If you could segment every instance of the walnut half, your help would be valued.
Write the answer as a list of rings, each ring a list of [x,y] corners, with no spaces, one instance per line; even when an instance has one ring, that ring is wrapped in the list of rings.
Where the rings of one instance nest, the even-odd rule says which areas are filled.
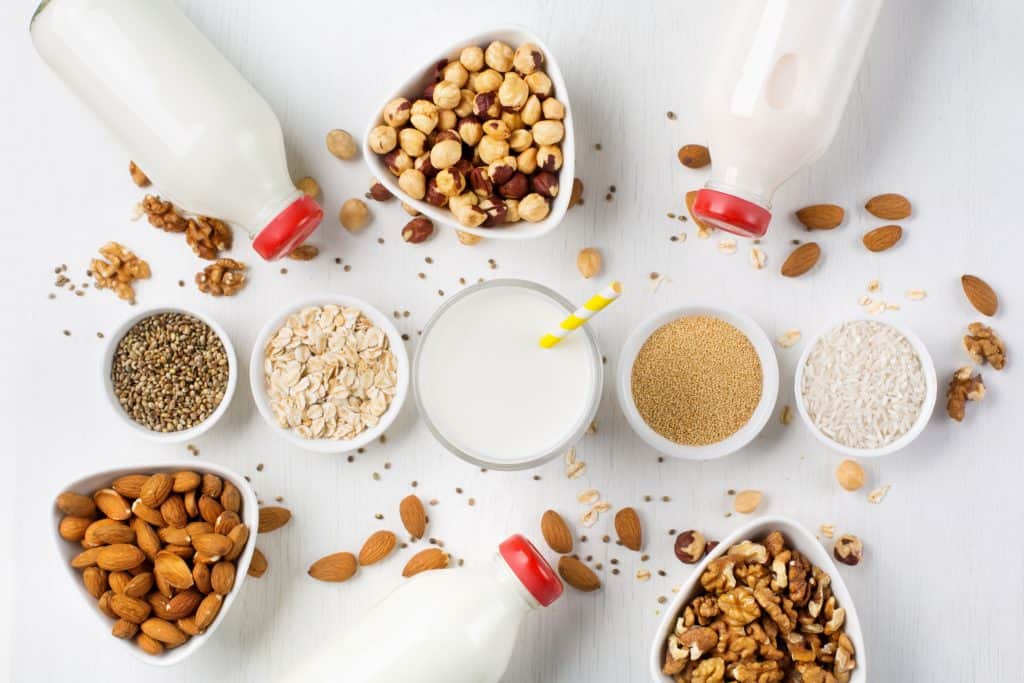
[[[984,398],[986,391],[981,375],[973,375],[972,370],[968,365],[960,368],[955,372],[947,390],[947,412],[950,417],[958,422],[963,420],[965,416],[965,409],[967,401],[979,401]]]
[[[116,292],[120,299],[134,303],[135,295],[132,283],[138,279],[148,279],[151,274],[150,268],[147,262],[139,258],[132,252],[122,245],[116,242],[109,242],[98,250],[100,255],[107,260],[93,259],[90,264],[90,269],[95,280],[95,288],[100,289],[110,289]]]
[[[232,259],[218,259],[195,276],[196,283],[200,291],[215,296],[233,296],[244,286],[246,279],[244,272],[246,268],[245,264]]]
[[[963,345],[971,359],[976,363],[980,364],[989,363],[996,371],[1005,368],[1006,356],[1006,347],[1002,339],[989,327],[980,322],[973,322],[968,327],[968,334],[963,337]]]

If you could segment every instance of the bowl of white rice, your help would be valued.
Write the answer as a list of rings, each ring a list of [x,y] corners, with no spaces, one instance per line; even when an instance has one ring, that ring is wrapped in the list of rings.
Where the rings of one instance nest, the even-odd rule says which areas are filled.
[[[795,395],[798,412],[817,439],[834,450],[853,457],[877,457],[903,449],[920,434],[929,420],[936,402],[937,379],[933,361],[926,347],[914,333],[899,324],[871,319],[858,318],[829,327],[809,341],[801,357],[795,375]]]

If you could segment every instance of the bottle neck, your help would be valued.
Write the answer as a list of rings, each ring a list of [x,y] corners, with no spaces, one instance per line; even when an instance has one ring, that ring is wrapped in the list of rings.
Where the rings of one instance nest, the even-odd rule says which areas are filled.
[[[518,578],[501,555],[496,552],[491,561],[491,573],[501,590],[503,595],[510,597],[510,603],[521,609],[523,614],[538,608],[540,604]]]

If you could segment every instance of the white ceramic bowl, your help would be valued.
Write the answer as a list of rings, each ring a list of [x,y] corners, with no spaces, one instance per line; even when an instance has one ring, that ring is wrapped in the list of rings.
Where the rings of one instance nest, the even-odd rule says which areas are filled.
[[[651,679],[656,683],[671,683],[672,678],[662,673],[667,637],[674,631],[676,620],[687,603],[702,590],[699,579],[710,562],[726,553],[728,549],[744,540],[760,540],[774,530],[781,531],[786,538],[788,547],[797,549],[807,557],[810,562],[830,575],[832,590],[840,605],[846,611],[845,631],[855,647],[855,659],[857,664],[850,679],[850,683],[865,683],[868,679],[866,650],[859,620],[852,598],[829,552],[803,526],[791,519],[779,516],[760,517],[742,526],[727,537],[697,565],[687,581],[682,585],[672,602],[665,611],[650,650],[650,667]]]
[[[764,331],[749,316],[712,305],[692,304],[662,311],[643,321],[628,337],[621,351],[617,371],[617,390],[620,406],[633,430],[647,443],[664,454],[687,460],[707,460],[722,457],[738,450],[758,435],[770,418],[776,402],[779,385],[779,370],[774,348]],[[653,332],[662,326],[678,318],[701,315],[718,318],[734,326],[749,339],[759,357],[762,370],[762,388],[760,400],[749,421],[736,432],[722,441],[702,446],[681,445],[659,434],[645,422],[638,410],[632,397],[631,378],[633,365],[641,348]]]
[[[905,326],[897,323],[864,316],[854,318],[829,325],[808,341],[799,360],[794,379],[794,392],[796,405],[802,420],[816,438],[831,449],[852,457],[877,457],[895,452],[907,446],[921,434],[930,419],[936,403],[937,393],[937,377],[934,363],[929,352],[918,336]],[[810,418],[802,392],[803,375],[808,356],[823,335],[846,323],[859,320],[869,320],[890,326],[906,337],[916,352],[920,360],[926,383],[925,398],[921,411],[911,428],[902,436],[885,446],[873,449],[855,448],[838,443],[822,432]]]
[[[537,36],[522,26],[509,25],[484,32],[462,39],[436,54],[429,60],[416,65],[410,77],[391,91],[388,96],[373,113],[363,137],[363,156],[372,174],[394,195],[432,220],[471,234],[497,240],[520,240],[540,237],[555,229],[563,219],[567,211],[574,177],[574,121],[567,87],[552,50]],[[442,59],[457,60],[461,49],[472,44],[485,48],[493,40],[502,40],[514,48],[523,43],[530,42],[539,45],[545,56],[544,70],[553,83],[555,97],[565,105],[564,138],[560,144],[563,156],[563,165],[559,172],[560,191],[551,204],[549,215],[543,221],[536,223],[522,221],[502,227],[490,228],[471,228],[462,226],[447,208],[438,208],[424,201],[410,198],[398,187],[397,179],[384,164],[383,158],[369,149],[370,131],[381,123],[381,113],[391,99],[401,96],[413,101],[420,99],[423,89],[433,81],[432,72],[433,66]]]
[[[135,313],[122,322],[114,332],[109,335],[105,348],[101,368],[104,393],[114,412],[131,431],[149,440],[165,443],[180,443],[194,439],[214,426],[227,410],[236,388],[238,370],[235,350],[227,333],[219,324],[207,315],[178,307],[157,307]],[[205,323],[217,334],[221,341],[228,359],[229,371],[228,381],[223,399],[214,412],[201,423],[186,430],[176,432],[164,433],[151,430],[133,420],[119,403],[113,388],[111,373],[113,358],[119,343],[127,332],[136,324],[144,319],[162,313],[179,313],[193,317]]]
[[[287,306],[264,325],[253,346],[249,376],[252,393],[259,412],[273,431],[300,448],[318,453],[342,453],[358,449],[377,439],[392,423],[400,411],[407,397],[411,370],[406,348],[400,334],[386,315],[366,302],[354,297],[338,294],[322,293],[298,300]],[[289,316],[308,306],[323,306],[329,304],[357,308],[387,335],[397,366],[397,384],[395,396],[376,426],[365,430],[350,440],[306,439],[299,436],[291,429],[286,429],[279,426],[269,405],[265,384],[264,349],[269,341]]]
[[[251,486],[240,476],[227,468],[207,462],[195,460],[157,463],[108,469],[76,479],[53,494],[53,500],[60,493],[67,491],[90,495],[99,489],[107,487],[120,476],[137,473],[177,472],[183,470],[191,470],[201,474],[212,473],[232,483],[242,495],[241,520],[250,530],[249,538],[243,551],[236,561],[237,572],[233,589],[225,598],[217,617],[203,635],[192,637],[183,645],[156,656],[146,654],[132,642],[115,638],[110,633],[114,621],[97,609],[95,598],[85,590],[81,577],[81,572],[71,567],[69,562],[83,550],[78,544],[66,541],[59,536],[58,527],[63,514],[54,506],[52,510],[52,529],[58,553],[73,588],[83,599],[83,604],[96,618],[95,638],[112,642],[146,663],[159,666],[170,666],[178,663],[190,656],[207,642],[223,621],[241,590],[247,576],[247,570],[254,551],[258,532],[258,503]]]

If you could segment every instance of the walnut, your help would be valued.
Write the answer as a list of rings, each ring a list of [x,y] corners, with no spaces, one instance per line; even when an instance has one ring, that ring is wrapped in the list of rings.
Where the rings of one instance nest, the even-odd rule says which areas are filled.
[[[147,195],[142,202],[141,207],[147,216],[150,224],[167,232],[176,233],[186,232],[187,227],[187,221],[175,208],[172,203],[162,200],[159,196]]]
[[[90,264],[97,289],[110,289],[116,292],[120,299],[135,303],[135,295],[132,283],[138,279],[148,279],[151,274],[150,268],[147,262],[139,258],[132,252],[122,245],[116,242],[109,242],[97,251],[107,260],[93,259]]]
[[[729,674],[739,683],[781,683],[785,678],[785,674],[778,662],[772,661],[764,662],[750,661],[737,664],[730,668]]]
[[[802,683],[835,683],[835,679],[832,674],[826,671],[816,664],[801,663],[796,666],[797,671],[801,677]]]
[[[839,631],[845,623],[845,609],[837,606],[836,600],[834,596],[830,596],[826,603],[824,613],[827,621],[824,627],[824,631],[825,635],[831,635]]]
[[[738,625],[745,625],[758,618],[761,612],[752,590],[741,586],[733,589],[718,598],[718,605],[724,616],[727,623]]]
[[[810,597],[810,587],[808,581],[808,577],[811,572],[811,566],[808,560],[799,552],[793,550],[793,557],[790,562],[788,570],[789,596],[792,601],[798,606],[802,606],[806,604]]]
[[[208,260],[213,260],[217,258],[220,252],[231,248],[233,237],[230,227],[221,220],[204,216],[200,216],[188,220],[186,232],[186,241],[198,257]]]
[[[215,296],[233,296],[243,287],[246,280],[244,272],[246,268],[245,264],[232,259],[218,259],[195,276],[196,283],[200,291]]]
[[[812,577],[811,581],[812,591],[812,596],[807,604],[807,611],[810,616],[817,617],[820,613],[826,601],[831,594],[830,584],[831,580],[829,575],[815,566],[812,569]]]
[[[665,662],[663,666],[663,672],[669,675],[680,673],[683,669],[690,658],[688,649],[682,646],[677,636],[674,635],[669,637],[667,644],[666,651]]]
[[[785,540],[781,532],[776,530],[771,532],[764,540],[763,544],[771,557],[773,558],[784,551]]]
[[[694,670],[691,679],[691,683],[723,683],[725,672],[725,662],[720,658],[713,658],[702,661]]]
[[[692,603],[693,610],[696,614],[697,623],[703,626],[707,625],[716,617],[721,613],[716,600],[709,595],[703,595],[695,599]]]
[[[736,578],[752,589],[764,582],[766,583],[769,576],[768,568],[764,565],[758,564],[742,564],[736,566],[735,571]]]
[[[745,562],[754,562],[760,564],[766,564],[768,561],[768,552],[765,546],[746,540],[730,548],[727,554],[731,556],[740,558]]]
[[[722,594],[736,587],[734,572],[735,560],[727,556],[722,556],[709,563],[701,577],[701,583],[705,590],[713,594]]]
[[[313,245],[304,244],[295,248],[292,252],[288,254],[288,258],[295,260],[306,261],[314,259],[319,253],[319,249]]]
[[[972,370],[968,365],[960,368],[955,372],[947,390],[947,412],[950,417],[958,422],[964,420],[966,401],[979,401],[984,398],[986,391],[981,375],[972,376]]]
[[[795,662],[802,663],[810,663],[816,661],[817,655],[810,642],[801,634],[797,633],[791,633],[785,638],[785,643],[791,659]]]
[[[773,557],[771,566],[772,578],[770,586],[773,591],[780,592],[788,586],[788,564],[792,556],[790,551],[787,550],[775,553],[772,553]]]
[[[797,616],[792,607],[792,601],[765,587],[754,589],[753,595],[757,603],[771,618],[783,635],[789,634],[794,628]]]
[[[684,649],[688,651],[690,659],[695,660],[699,659],[703,654],[709,651],[717,645],[719,638],[717,632],[709,628],[698,626],[687,630],[678,637],[678,642]]]
[[[990,327],[980,322],[973,322],[968,327],[968,334],[963,337],[963,345],[968,354],[975,363],[982,364],[988,362],[996,371],[1005,368],[1005,344]]]
[[[751,659],[758,650],[758,644],[755,639],[749,636],[740,636],[729,639],[726,657],[727,661],[732,662]]]

